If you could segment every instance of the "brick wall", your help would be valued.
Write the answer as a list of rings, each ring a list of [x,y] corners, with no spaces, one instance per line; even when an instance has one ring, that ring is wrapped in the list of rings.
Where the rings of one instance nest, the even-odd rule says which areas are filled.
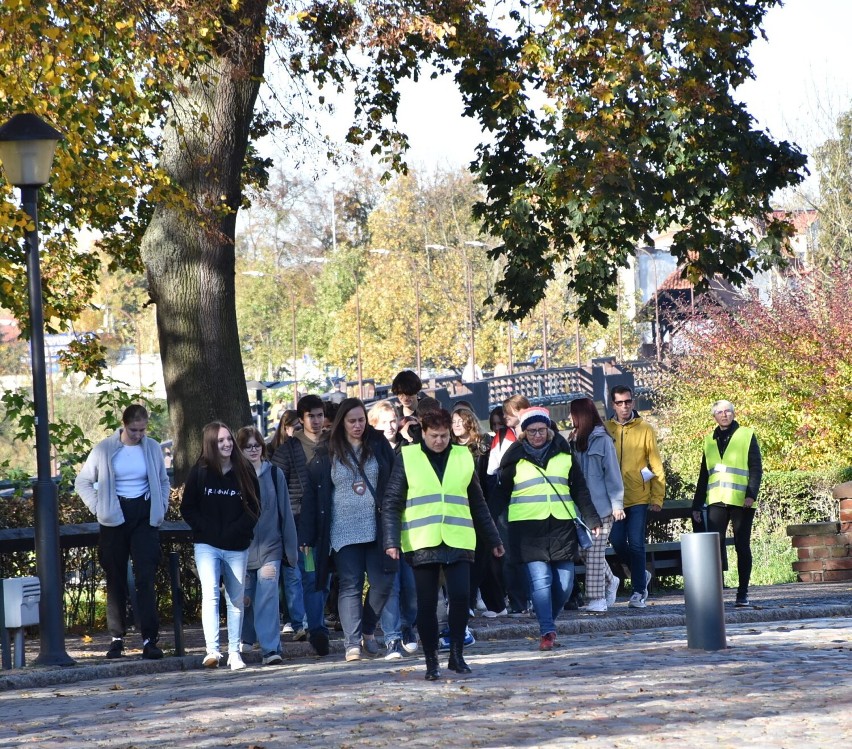
[[[798,560],[791,565],[798,575],[798,580],[804,582],[823,582],[852,581],[852,482],[836,487],[834,494],[839,500],[839,521],[793,525],[787,526],[787,535],[791,537],[792,546],[798,551]]]

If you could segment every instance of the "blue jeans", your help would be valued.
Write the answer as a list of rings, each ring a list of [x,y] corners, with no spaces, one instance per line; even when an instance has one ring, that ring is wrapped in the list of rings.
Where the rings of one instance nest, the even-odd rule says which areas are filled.
[[[262,653],[266,655],[279,652],[280,648],[279,619],[279,604],[278,585],[281,560],[274,560],[264,564],[261,568],[247,571],[245,582],[244,600],[245,604],[241,638],[243,642],[250,645],[257,641],[260,645]]]
[[[305,609],[301,567],[293,567],[285,566],[281,575],[285,600],[290,623],[295,631],[306,627]],[[300,561],[302,556],[301,550],[299,555]]]
[[[346,647],[360,647],[362,635],[373,635],[381,613],[393,584],[394,574],[384,571],[384,552],[380,550],[376,541],[365,543],[346,545],[334,553],[334,561],[339,579],[338,611],[343,629]],[[365,576],[369,579],[370,586],[365,602],[363,595]]]
[[[540,626],[540,634],[544,635],[550,632],[555,632],[555,620],[562,610],[572,591],[574,578],[574,561],[549,562],[541,561],[526,562],[526,567],[529,574],[532,603]]]
[[[394,577],[393,585],[381,615],[380,621],[386,644],[393,640],[402,638],[402,628],[414,628],[417,614],[417,597],[413,570],[401,556],[399,562],[399,568],[397,573]]]
[[[195,561],[201,585],[202,609],[202,623],[207,652],[219,653],[219,606],[220,596],[219,583],[220,577],[224,579],[229,653],[239,653],[239,648],[243,614],[243,600],[248,550],[239,551],[225,550],[197,542],[194,546]]]
[[[609,539],[621,562],[629,566],[633,592],[642,594],[646,593],[646,554],[645,550],[646,524],[648,509],[647,503],[625,507],[625,519],[615,522],[610,533]]]
[[[301,579],[305,615],[308,631],[312,633],[320,631],[327,635],[329,631],[325,624],[324,608],[328,594],[330,576],[317,591],[317,576],[313,556],[317,550],[311,549],[311,559],[309,565],[301,548],[298,553],[298,563]],[[295,618],[292,611],[291,618]],[[310,571],[305,567],[311,567]]]

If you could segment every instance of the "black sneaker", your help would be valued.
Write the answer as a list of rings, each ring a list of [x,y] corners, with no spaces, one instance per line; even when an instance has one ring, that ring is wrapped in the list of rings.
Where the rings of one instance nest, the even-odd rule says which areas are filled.
[[[122,639],[113,639],[109,649],[106,654],[106,659],[116,659],[124,656],[124,645]]]
[[[384,659],[388,661],[404,659],[405,650],[404,650],[400,639],[393,639],[387,644]]]
[[[751,603],[747,595],[739,595],[738,593],[735,603],[735,607],[740,608],[750,607]]]
[[[157,660],[163,658],[163,651],[157,645],[155,641],[148,640],[143,645],[142,659]]]
[[[309,641],[316,653],[320,656],[327,656],[329,653],[329,636],[324,632],[320,630],[319,631],[311,632],[309,636]]]

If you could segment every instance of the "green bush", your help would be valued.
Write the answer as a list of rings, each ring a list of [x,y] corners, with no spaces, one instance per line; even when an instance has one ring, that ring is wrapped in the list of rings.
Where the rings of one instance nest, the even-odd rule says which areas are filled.
[[[756,527],[768,530],[783,530],[790,524],[828,521],[837,518],[837,503],[832,496],[832,489],[839,484],[852,480],[852,467],[812,471],[768,471],[764,473],[758,500],[759,510],[756,520]]]

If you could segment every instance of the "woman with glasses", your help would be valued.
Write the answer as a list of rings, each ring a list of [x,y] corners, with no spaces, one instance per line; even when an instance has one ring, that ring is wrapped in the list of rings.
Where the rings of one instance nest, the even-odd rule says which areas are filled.
[[[260,489],[260,513],[248,554],[244,599],[244,613],[241,636],[241,650],[246,653],[256,641],[260,644],[263,665],[281,664],[279,625],[279,579],[282,560],[288,567],[295,567],[297,560],[297,536],[285,478],[281,469],[266,460],[266,447],[261,433],[254,425],[240,428],[236,436],[237,444],[253,467],[257,475]]]
[[[596,509],[602,520],[601,532],[594,538],[592,547],[581,551],[585,567],[585,587],[588,604],[581,608],[590,612],[606,612],[609,605],[614,604],[620,581],[612,572],[605,558],[607,543],[614,522],[625,519],[623,506],[624,488],[613,441],[605,427],[594,403],[590,398],[578,398],[570,402],[570,413],[573,424],[572,443]]]
[[[193,531],[195,560],[202,591],[202,623],[207,651],[202,663],[205,668],[217,668],[221,657],[219,647],[220,619],[219,615],[220,579],[224,579],[224,587],[227,604],[228,664],[232,671],[245,668],[240,652],[240,639],[243,611],[243,599],[248,551],[260,512],[258,479],[252,466],[239,449],[235,449],[235,439],[229,427],[221,422],[211,422],[204,427],[201,456],[191,469],[185,485],[180,512]]]
[[[525,564],[529,574],[532,603],[540,628],[539,650],[548,651],[557,645],[555,621],[571,593],[574,579],[574,560],[580,548],[574,520],[580,517],[593,529],[593,535],[597,535],[601,520],[592,501],[578,461],[574,460],[570,446],[561,435],[552,430],[549,410],[539,407],[532,407],[521,411],[518,418],[521,431],[517,442],[513,443],[502,459],[497,492],[503,504],[508,504],[509,543],[517,557]]]

